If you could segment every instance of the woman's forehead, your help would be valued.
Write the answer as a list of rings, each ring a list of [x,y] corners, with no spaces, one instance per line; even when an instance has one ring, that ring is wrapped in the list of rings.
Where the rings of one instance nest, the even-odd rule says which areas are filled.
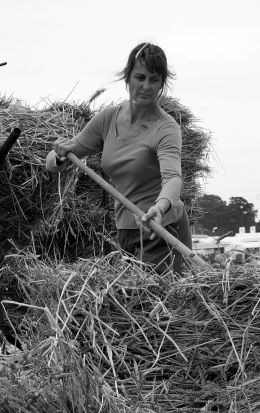
[[[143,63],[137,60],[134,65],[132,72],[136,73],[140,73],[153,76],[155,75],[160,76],[160,74],[156,72],[150,72],[147,68],[144,61],[144,63]]]

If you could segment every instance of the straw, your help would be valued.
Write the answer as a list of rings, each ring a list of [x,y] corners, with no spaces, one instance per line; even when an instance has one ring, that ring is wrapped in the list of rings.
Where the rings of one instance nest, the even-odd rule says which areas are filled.
[[[258,388],[259,384],[259,313],[256,309],[259,301],[259,289],[260,271],[258,266],[245,266],[238,269],[229,267],[229,288],[223,290],[223,270],[215,267],[209,271],[187,273],[186,279],[174,280],[169,276],[162,279],[155,273],[142,271],[135,261],[127,260],[119,254],[112,254],[114,261],[110,262],[111,257],[84,259],[72,264],[38,261],[31,255],[20,252],[5,270],[5,277],[17,277],[22,290],[28,291],[27,303],[4,299],[4,306],[19,339],[27,346],[26,358],[19,361],[19,371],[24,373],[22,383],[17,371],[15,375],[20,384],[19,398],[21,406],[25,406],[31,394],[26,387],[41,388],[41,396],[36,403],[36,408],[41,402],[50,412],[54,402],[60,408],[66,403],[73,403],[74,409],[96,412],[144,412],[148,409],[155,412],[168,412],[233,411],[237,413],[258,412],[260,404]],[[13,306],[24,305],[29,308],[19,325],[9,314]],[[8,398],[18,404],[15,382],[11,380],[7,370],[3,374],[9,385],[7,392]],[[37,335],[33,327],[37,325]]]
[[[14,99],[0,98],[0,145],[4,142],[11,130],[18,125],[22,131],[22,135],[9,153],[0,173],[0,193],[1,205],[0,228],[0,261],[12,248],[12,241],[19,247],[30,246],[33,240],[37,255],[71,261],[79,257],[87,257],[109,252],[114,249],[115,231],[113,201],[104,195],[103,191],[84,174],[71,168],[64,174],[55,176],[46,172],[45,163],[47,153],[52,149],[54,141],[61,136],[70,138],[79,132],[97,111],[92,111],[90,103],[104,91],[100,89],[87,101],[80,104],[63,102],[50,103],[46,100],[46,107],[42,109],[26,107]],[[182,196],[191,222],[195,225],[201,213],[196,200],[201,193],[201,177],[206,176],[208,172],[208,155],[210,148],[210,133],[199,127],[190,111],[176,100],[169,97],[161,99],[161,105],[181,126],[183,140],[182,161],[184,188]],[[87,165],[103,177],[100,162],[100,153],[87,158]]]

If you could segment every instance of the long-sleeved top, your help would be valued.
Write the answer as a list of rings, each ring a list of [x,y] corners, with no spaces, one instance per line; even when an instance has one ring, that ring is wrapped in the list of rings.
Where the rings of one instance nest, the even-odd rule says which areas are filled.
[[[172,208],[164,215],[163,222],[166,225],[181,218],[183,210],[183,204],[181,200],[172,199],[164,184],[175,176],[181,177],[181,148],[182,144],[180,128],[176,121],[166,113],[158,120],[136,137],[119,136],[117,129],[117,118],[121,105],[106,107],[96,115],[73,140],[77,143],[80,153],[85,156],[102,150],[101,166],[118,191],[145,212],[160,198],[167,198],[170,202]],[[130,228],[138,228],[132,212],[115,200],[115,211],[116,225],[118,229]]]
[[[101,164],[106,174],[111,179],[114,186],[118,191],[145,212],[159,199],[166,198],[172,207],[164,214],[162,224],[166,225],[178,221],[182,217],[184,204],[179,198],[179,185],[181,181],[181,148],[182,144],[180,128],[176,121],[164,111],[158,121],[153,122],[137,136],[130,136],[118,133],[117,120],[121,105],[106,107],[89,121],[81,132],[72,139],[76,145],[75,152],[77,156],[84,157],[102,150]],[[127,208],[115,200],[115,212],[116,228],[121,229],[138,229],[135,218]],[[51,151],[47,157],[47,169],[51,171],[57,171],[55,151]],[[174,184],[174,177],[177,177],[177,188]],[[65,169],[62,165],[58,170]]]

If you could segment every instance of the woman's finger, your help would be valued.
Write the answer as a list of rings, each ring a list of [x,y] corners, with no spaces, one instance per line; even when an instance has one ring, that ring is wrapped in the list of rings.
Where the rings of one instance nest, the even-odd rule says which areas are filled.
[[[134,215],[136,222],[137,226],[145,232],[147,233],[151,233],[151,229],[145,225],[146,224],[142,222],[138,216],[134,214]]]
[[[64,138],[60,138],[54,142],[54,149],[57,154],[59,151],[61,142],[64,141]]]
[[[149,220],[157,215],[156,211],[154,210],[149,210],[148,212],[144,214],[141,220],[143,224],[146,224]]]
[[[73,146],[70,141],[66,138],[61,138],[57,140],[54,145],[54,149],[57,154],[60,158],[65,157],[68,152],[71,151],[71,150]]]
[[[152,233],[150,237],[150,240],[154,240],[155,239],[157,235],[153,232]]]

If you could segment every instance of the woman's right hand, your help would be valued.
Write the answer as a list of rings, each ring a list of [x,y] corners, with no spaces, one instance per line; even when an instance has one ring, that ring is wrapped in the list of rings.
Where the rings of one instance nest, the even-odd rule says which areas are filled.
[[[54,143],[54,149],[48,153],[46,160],[46,167],[48,171],[53,172],[61,171],[65,169],[69,161],[68,159],[66,163],[66,154],[69,152],[75,152],[75,147],[76,147],[75,143],[71,140],[69,140],[66,138],[58,138]]]
[[[76,144],[73,141],[66,138],[63,138],[61,137],[54,142],[54,150],[60,160],[60,161],[64,161],[66,158],[66,154],[69,152],[75,153],[76,148]]]

